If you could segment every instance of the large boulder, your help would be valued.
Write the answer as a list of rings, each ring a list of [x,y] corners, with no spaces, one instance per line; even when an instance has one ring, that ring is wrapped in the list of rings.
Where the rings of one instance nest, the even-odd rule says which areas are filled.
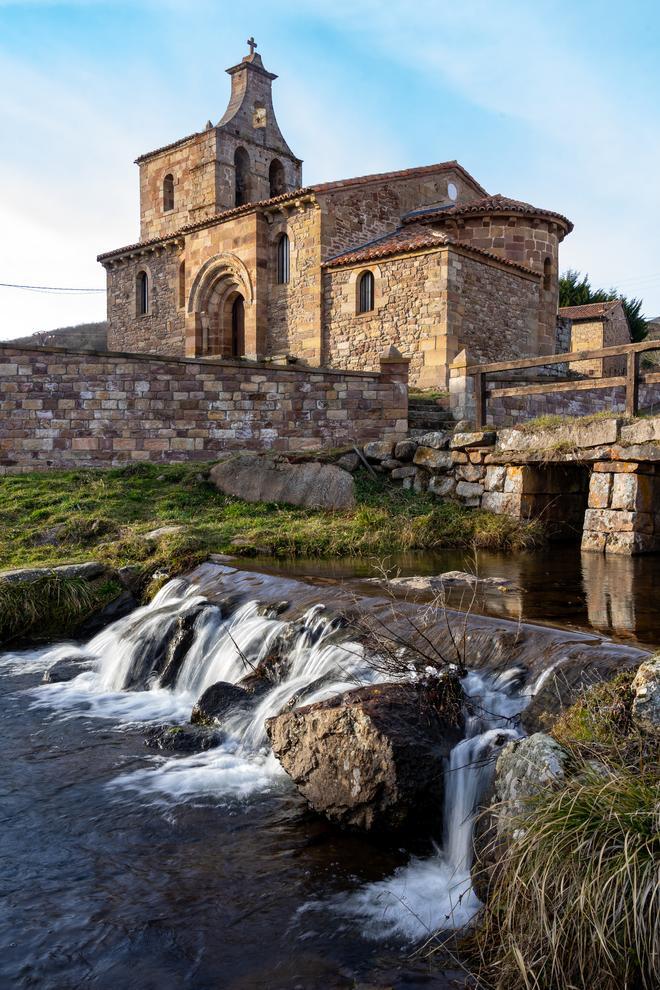
[[[433,688],[421,683],[392,683],[365,687],[267,719],[266,729],[276,756],[312,808],[340,826],[380,832],[438,828],[442,814],[444,764],[451,749],[463,736],[462,693],[457,679],[432,679]]]
[[[316,462],[292,463],[285,458],[246,452],[241,452],[216,465],[211,469],[210,478],[214,485],[221,491],[249,502],[277,502],[317,509],[351,509],[355,504],[354,481],[352,475],[338,466]]]

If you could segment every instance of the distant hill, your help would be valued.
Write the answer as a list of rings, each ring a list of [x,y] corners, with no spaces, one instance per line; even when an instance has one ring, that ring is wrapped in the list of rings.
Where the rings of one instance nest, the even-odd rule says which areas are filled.
[[[70,348],[74,350],[94,350],[103,351],[107,349],[107,321],[100,321],[36,332],[31,335],[13,339],[7,342],[22,346],[32,347],[37,346],[44,347],[53,346]]]

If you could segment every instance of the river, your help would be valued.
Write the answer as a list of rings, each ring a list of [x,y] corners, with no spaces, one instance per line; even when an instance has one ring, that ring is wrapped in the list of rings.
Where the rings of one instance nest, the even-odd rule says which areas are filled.
[[[435,990],[466,985],[461,966],[439,956],[432,962],[414,951],[443,916],[458,921],[473,911],[468,895],[461,901],[461,879],[465,874],[465,821],[466,781],[456,776],[452,804],[455,822],[445,821],[444,853],[425,840],[407,848],[340,832],[312,814],[263,748],[258,719],[242,723],[223,747],[195,757],[164,756],[144,747],[145,723],[186,720],[197,691],[210,679],[237,679],[233,640],[246,652],[262,650],[280,620],[259,616],[244,605],[228,641],[214,618],[198,641],[197,659],[181,671],[175,690],[120,690],[138,654],[135,631],[128,658],[119,635],[106,631],[96,640],[100,666],[65,685],[41,685],[44,669],[67,648],[0,656],[0,687],[3,697],[2,843],[0,853],[0,987],[50,990],[85,988],[275,990],[385,987]],[[658,642],[657,611],[654,617],[651,569],[626,560],[598,576],[598,608],[579,554],[544,558],[479,556],[478,573],[509,577],[517,590],[485,592],[478,600],[479,610],[516,619],[542,619],[576,629],[608,627],[620,639],[645,643]],[[524,702],[513,681],[500,673],[495,681],[474,673],[468,690],[489,698],[484,707],[496,717],[474,724],[455,765],[477,757],[494,727],[511,726],[509,718]],[[293,643],[294,668],[289,687],[336,662],[337,642],[326,636],[313,605],[308,630]],[[302,614],[347,576],[366,576],[373,562],[345,561],[324,564],[296,562],[295,572],[314,574]],[[466,566],[465,555],[443,554],[392,561],[404,573],[426,573]],[[177,590],[166,592],[161,611],[148,614],[152,639],[181,605]],[[618,591],[625,573],[642,574],[624,608]],[[290,573],[294,568],[275,561],[252,561],[251,567]],[[254,573],[255,600],[259,600],[259,575]]]

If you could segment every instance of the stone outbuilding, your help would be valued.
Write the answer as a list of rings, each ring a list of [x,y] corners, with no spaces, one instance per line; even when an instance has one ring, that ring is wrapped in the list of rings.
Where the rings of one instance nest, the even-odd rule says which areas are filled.
[[[107,271],[108,349],[172,356],[290,360],[351,370],[376,369],[380,353],[393,344],[409,359],[411,384],[446,389],[449,365],[465,347],[480,361],[508,359],[557,351],[558,246],[573,226],[563,215],[500,195],[491,195],[456,161],[303,186],[301,160],[289,149],[276,120],[272,100],[273,73],[267,71],[252,39],[249,54],[229,70],[232,88],[229,106],[217,123],[136,159],[140,170],[140,240],[99,256]]]
[[[597,349],[631,343],[630,327],[621,300],[614,300],[560,308],[558,317],[571,320],[570,351]],[[596,377],[625,374],[625,358],[617,357],[609,357],[569,363],[570,370],[580,374]]]

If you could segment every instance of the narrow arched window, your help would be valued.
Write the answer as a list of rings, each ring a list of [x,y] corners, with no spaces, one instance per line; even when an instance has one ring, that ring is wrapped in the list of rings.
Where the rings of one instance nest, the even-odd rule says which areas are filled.
[[[272,159],[269,170],[270,194],[271,198],[285,193],[285,179],[284,168],[281,162],[277,159]]]
[[[549,291],[551,287],[552,265],[551,259],[548,257],[546,257],[544,263],[543,284],[543,288],[545,291]]]
[[[145,271],[140,271],[137,276],[136,281],[136,311],[138,316],[145,315],[149,312],[149,287],[148,276]]]
[[[172,174],[168,174],[164,177],[163,184],[163,211],[170,211],[174,209],[174,178]]]
[[[360,276],[358,288],[358,313],[365,313],[374,310],[374,274],[370,271],[366,271]]]
[[[248,153],[242,146],[236,149],[234,157],[235,175],[235,205],[238,206],[244,205],[250,202],[250,186],[249,182],[250,174],[250,161]]]
[[[185,260],[182,260],[179,267],[178,297],[178,304],[180,308],[185,307],[186,295],[186,281]]]
[[[290,280],[290,243],[288,235],[285,233],[280,236],[277,245],[277,282],[280,284],[288,284]]]

